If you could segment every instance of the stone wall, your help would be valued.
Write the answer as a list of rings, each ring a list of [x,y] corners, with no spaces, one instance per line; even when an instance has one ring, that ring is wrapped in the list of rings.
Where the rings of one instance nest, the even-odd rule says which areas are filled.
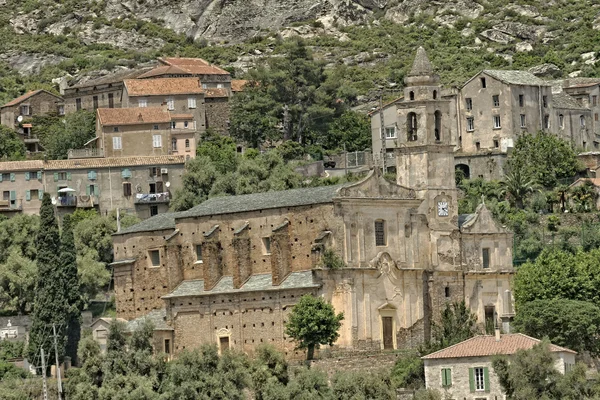
[[[508,157],[507,154],[496,152],[483,152],[481,153],[473,154],[457,153],[454,158],[455,167],[464,171],[468,170],[470,178],[482,178],[486,180],[499,180],[504,178],[506,171],[506,166]]]
[[[322,350],[319,354],[317,359],[310,361],[311,368],[318,368],[328,373],[330,379],[337,372],[374,372],[384,370],[391,371],[397,360],[405,354],[401,352],[366,351],[347,352],[340,354],[328,354],[327,350]]]
[[[206,114],[206,129],[212,129],[222,134],[226,134],[229,130],[230,106],[228,97],[205,98]]]

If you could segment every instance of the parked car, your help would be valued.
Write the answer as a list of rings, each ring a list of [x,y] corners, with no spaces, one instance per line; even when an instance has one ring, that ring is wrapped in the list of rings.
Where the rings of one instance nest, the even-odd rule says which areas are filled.
[[[330,169],[335,168],[336,164],[336,162],[332,160],[327,160],[329,161],[324,161],[324,167]]]

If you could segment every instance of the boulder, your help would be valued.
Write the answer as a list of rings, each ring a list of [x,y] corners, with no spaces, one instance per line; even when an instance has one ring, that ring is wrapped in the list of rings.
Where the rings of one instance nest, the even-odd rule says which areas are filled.
[[[559,67],[554,64],[550,63],[546,63],[544,64],[538,65],[530,68],[528,71],[534,75],[539,77],[552,78],[557,78],[561,76],[562,72]]]
[[[528,25],[517,22],[504,21],[492,27],[496,30],[500,31],[509,35],[525,40],[535,40],[542,37],[547,30],[546,26]]]
[[[480,36],[491,41],[502,44],[507,44],[515,40],[514,37],[498,30],[493,29],[489,29],[480,33]]]
[[[509,10],[513,11],[519,15],[525,17],[534,18],[540,16],[540,14],[536,7],[529,5],[524,5],[512,4],[506,7]]]
[[[515,45],[515,47],[517,52],[528,52],[533,51],[533,47],[531,43],[527,42],[520,42]]]

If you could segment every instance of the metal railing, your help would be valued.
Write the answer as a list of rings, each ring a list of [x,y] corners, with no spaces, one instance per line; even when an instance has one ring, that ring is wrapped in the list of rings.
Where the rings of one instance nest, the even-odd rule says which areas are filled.
[[[165,203],[170,203],[170,192],[164,192],[162,193],[140,193],[136,194],[135,202],[136,204]]]
[[[22,199],[17,199],[19,200],[0,200],[0,212],[4,212],[17,211],[22,210]]]
[[[100,158],[104,157],[104,150],[96,148],[91,148],[87,149],[68,149],[68,159],[91,158]]]
[[[63,196],[57,197],[57,202],[56,206],[59,207],[73,207],[77,206],[77,197],[75,196],[70,195],[68,196]]]

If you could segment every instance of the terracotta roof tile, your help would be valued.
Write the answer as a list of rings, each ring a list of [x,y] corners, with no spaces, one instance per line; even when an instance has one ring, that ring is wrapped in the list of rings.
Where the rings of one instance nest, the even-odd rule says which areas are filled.
[[[97,109],[97,116],[100,124],[104,126],[127,125],[144,124],[163,123],[171,121],[170,113],[162,108],[158,107],[141,107],[139,108],[101,108]]]
[[[0,172],[19,171],[24,171],[31,170],[31,171],[44,169],[43,168],[44,165],[42,160],[29,160],[25,161],[12,161],[0,162]]]
[[[230,73],[216,66],[212,65],[205,60],[200,58],[160,58],[158,59],[160,63],[172,66],[177,66],[182,69],[191,74],[208,75],[230,75]]]
[[[511,355],[520,350],[526,350],[530,349],[541,341],[523,334],[518,333],[516,334],[505,334],[501,335],[500,341],[497,341],[494,335],[479,335],[452,346],[446,348],[423,357],[423,359],[439,359],[452,358],[475,357],[483,357],[497,355]],[[550,352],[566,352],[576,354],[576,352],[572,350],[551,344],[550,347]]]
[[[160,66],[150,70],[138,76],[137,78],[140,79],[152,78],[167,75],[185,75],[190,73],[176,66],[172,66],[164,65],[165,66]]]
[[[228,93],[227,89],[221,88],[207,88],[209,89],[205,89],[205,97],[208,98],[218,98],[229,97],[229,93]]]
[[[181,119],[193,119],[193,115],[191,114],[170,114],[172,120]]]
[[[184,78],[167,78],[145,79],[128,79],[124,81],[125,86],[129,96],[142,96],[165,95],[190,94],[200,94],[204,92],[200,83],[199,77],[186,77]]]
[[[33,96],[38,94],[42,92],[45,92],[53,96],[62,101],[62,98],[45,90],[41,89],[30,91],[23,95],[16,98],[5,104],[1,107],[0,108],[8,107],[17,105]]]
[[[232,80],[231,83],[231,88],[233,92],[239,92],[243,91],[245,86],[248,82],[248,80]]]
[[[90,168],[115,167],[152,166],[176,164],[185,164],[185,156],[175,155],[167,155],[165,156],[145,156],[123,157],[96,158],[82,159],[58,160],[48,160],[45,164],[45,170],[51,170],[83,169]]]

